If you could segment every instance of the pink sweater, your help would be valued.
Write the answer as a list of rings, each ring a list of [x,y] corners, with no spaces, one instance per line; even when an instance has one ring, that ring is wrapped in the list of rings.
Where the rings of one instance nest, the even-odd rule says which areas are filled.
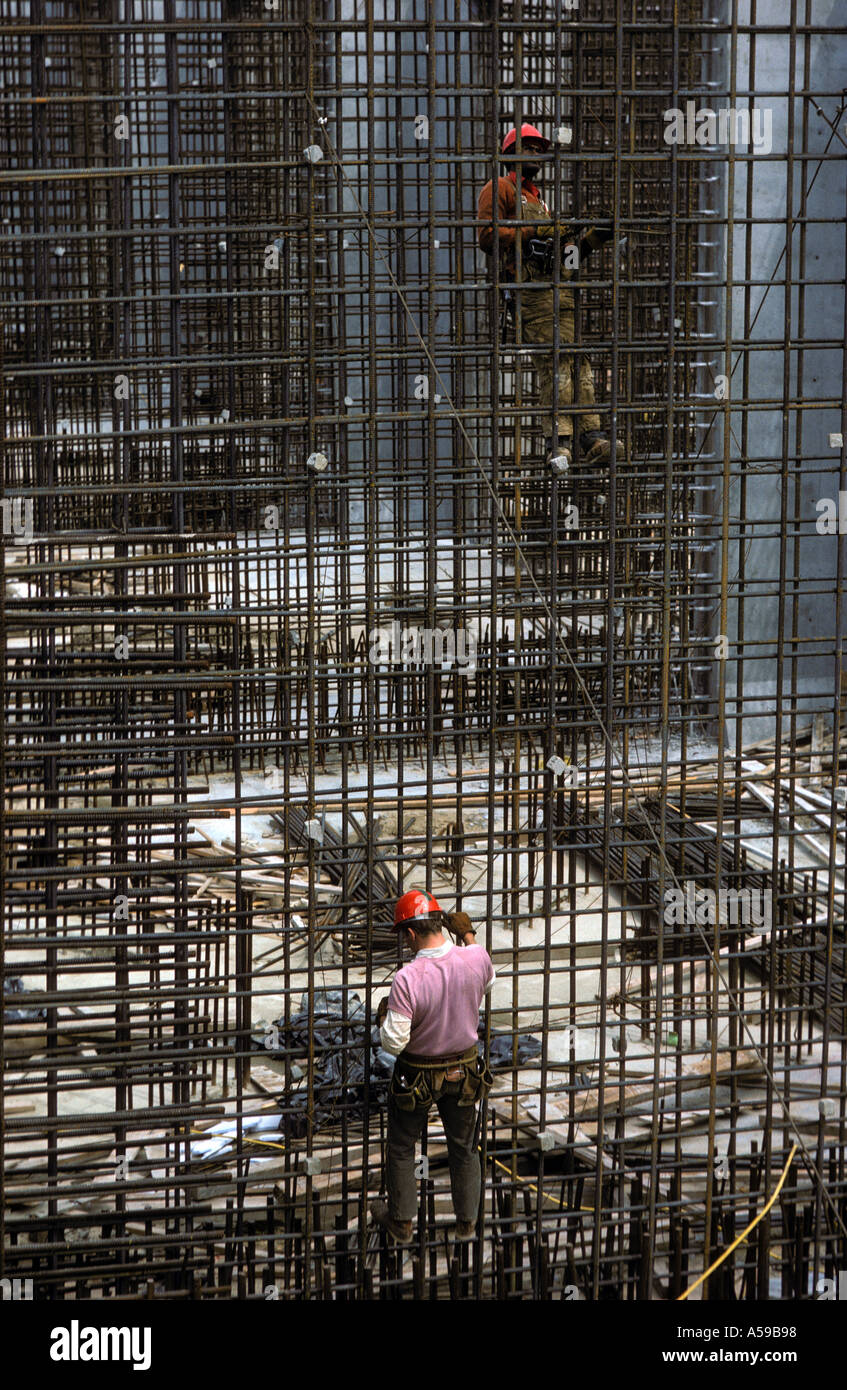
[[[396,973],[388,999],[389,1015],[398,1014],[411,1021],[411,1032],[407,1045],[409,1052],[424,1056],[451,1056],[465,1051],[477,1041],[479,1011],[483,997],[495,977],[491,958],[482,946],[473,945],[468,947],[454,947],[434,957],[430,952],[421,953]]]

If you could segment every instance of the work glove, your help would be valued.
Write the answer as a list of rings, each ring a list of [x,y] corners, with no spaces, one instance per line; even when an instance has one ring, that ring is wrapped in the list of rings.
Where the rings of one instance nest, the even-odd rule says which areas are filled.
[[[579,243],[581,260],[586,258],[613,238],[614,234],[613,227],[589,227],[581,237]]]
[[[380,1001],[377,1008],[376,1019],[377,1026],[381,1026],[384,1022],[388,1011],[388,996],[384,996]]]
[[[474,932],[471,921],[468,915],[464,912],[460,911],[446,914],[449,930],[458,944],[462,945],[465,934]]]
[[[546,240],[551,240],[557,232],[563,241],[573,243],[579,230],[575,224],[555,223],[551,222],[539,224],[535,229],[535,235]]]

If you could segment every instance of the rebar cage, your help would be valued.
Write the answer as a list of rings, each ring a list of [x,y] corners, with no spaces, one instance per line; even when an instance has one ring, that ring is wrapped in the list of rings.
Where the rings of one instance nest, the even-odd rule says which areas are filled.
[[[847,746],[841,736],[845,462],[844,33],[820,0],[128,0],[4,0],[0,30],[0,274],[3,437],[3,1278],[39,1298],[524,1299],[808,1299],[847,1265],[844,875]],[[498,974],[479,1031],[496,1077],[478,1122],[484,1193],[475,1240],[454,1245],[444,1132],[433,1110],[424,1140],[413,1246],[398,1249],[367,1217],[384,1181],[388,1059],[375,1028],[376,1008],[403,956],[392,923],[396,895],[418,884],[474,919]],[[557,217],[608,227],[609,242],[579,269],[573,342],[542,349],[502,325],[505,281],[478,246],[477,196],[501,171],[501,139],[528,120],[552,139],[540,180]],[[625,449],[597,472],[577,450],[566,475],[548,468],[538,374],[543,351],[591,363],[603,422]]]

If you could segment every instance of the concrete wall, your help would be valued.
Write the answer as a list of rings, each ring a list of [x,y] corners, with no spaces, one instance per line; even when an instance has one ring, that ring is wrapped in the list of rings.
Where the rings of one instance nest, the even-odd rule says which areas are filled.
[[[444,478],[453,461],[452,433],[446,414],[447,396],[453,397],[458,388],[452,363],[437,347],[451,342],[453,312],[450,293],[456,277],[457,230],[448,221],[468,214],[458,198],[452,168],[435,162],[474,145],[477,122],[471,54],[448,52],[451,31],[440,30],[434,61],[434,97],[425,92],[400,98],[379,89],[418,85],[426,78],[426,43],[421,31],[434,7],[436,22],[455,20],[457,7],[446,0],[407,0],[401,7],[374,5],[374,19],[416,20],[415,31],[374,34],[374,58],[370,79],[375,89],[371,107],[364,92],[370,77],[362,30],[341,35],[334,81],[352,92],[338,101],[336,129],[347,181],[342,196],[342,208],[353,214],[344,270],[351,283],[359,282],[368,259],[370,232],[360,206],[377,229],[374,251],[375,293],[349,296],[341,335],[361,350],[347,374],[351,409],[373,409],[386,416],[401,408],[426,419],[427,402],[416,397],[417,377],[426,376],[431,399],[440,394],[443,423],[437,431],[434,456],[431,460],[425,430],[412,426],[407,456],[398,457],[391,428],[377,421],[376,466],[381,474],[401,476],[410,465],[419,472],[424,462]],[[411,350],[407,359],[384,359],[372,381],[367,358],[369,319],[373,322],[379,352],[384,356],[387,344],[404,342]],[[415,160],[389,167],[389,180],[379,168],[371,203],[368,186],[367,129],[370,120],[375,158],[382,161],[386,151]],[[370,450],[367,426],[347,430],[349,469],[366,468]],[[390,214],[399,211],[420,224],[394,230]],[[440,504],[437,524],[444,530],[451,524],[449,498]],[[340,13],[352,19],[360,13],[354,0],[344,0]],[[361,502],[352,495],[350,524],[361,522]],[[409,519],[423,521],[423,504],[413,499]],[[431,349],[441,381],[439,385],[418,334]],[[392,275],[401,286],[409,311],[402,305]],[[391,518],[391,503],[380,502],[386,521]],[[444,92],[449,85],[468,95]],[[430,275],[434,286],[432,294],[425,289]]]
[[[736,108],[747,104],[747,90],[772,124],[772,151],[764,139],[757,154],[737,145],[734,172],[724,154],[720,161],[723,207],[731,206],[736,220],[729,249],[723,232],[723,279],[729,264],[733,371],[728,400],[722,407],[710,441],[717,453],[716,521],[720,522],[720,479],[725,411],[730,418],[730,518],[727,696],[731,699],[743,687],[745,714],[742,742],[773,734],[780,673],[777,665],[779,628],[787,639],[792,632],[792,591],[797,587],[797,633],[804,643],[797,673],[798,705],[807,723],[812,711],[833,712],[840,659],[836,653],[836,566],[842,538],[817,534],[817,500],[836,495],[843,451],[829,446],[829,435],[844,430],[838,405],[800,411],[790,402],[841,401],[844,369],[845,181],[845,118],[838,118],[847,67],[847,40],[829,30],[847,19],[844,0],[810,0],[808,10],[815,35],[796,34],[793,79],[795,89],[810,88],[822,117],[807,97],[786,95],[792,82],[789,34],[760,32],[767,24],[787,28],[791,8],[786,0],[758,0],[755,42],[739,34],[735,68]],[[722,85],[710,103],[716,108],[730,100],[731,41],[723,36],[717,44]],[[761,643],[739,672],[735,648],[742,617],[745,642]],[[740,346],[750,339],[746,448],[742,413],[745,361]],[[715,328],[724,342],[725,298],[720,294]],[[738,23],[750,23],[750,0],[741,0]],[[781,677],[782,694],[788,697],[792,673],[786,663]],[[722,1],[712,9],[728,23],[732,6]],[[743,492],[747,524],[742,535],[738,526]],[[841,158],[820,164],[817,157],[827,149]],[[748,194],[755,224],[747,241]],[[733,720],[725,730],[731,746],[737,737]],[[799,218],[807,217],[804,257]],[[785,463],[788,480],[785,499],[780,473]],[[799,24],[805,21],[805,4],[796,5]],[[741,280],[747,275],[754,283],[747,296]],[[723,372],[723,341],[715,357]],[[783,613],[775,592],[778,585],[784,595]],[[780,562],[782,536],[787,536],[786,554]],[[814,219],[835,219],[830,225],[815,225]],[[797,281],[809,280],[802,295]]]

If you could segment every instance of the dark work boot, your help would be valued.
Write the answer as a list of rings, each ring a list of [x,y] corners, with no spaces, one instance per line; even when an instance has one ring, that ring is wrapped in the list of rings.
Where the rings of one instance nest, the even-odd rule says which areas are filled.
[[[400,1244],[407,1244],[411,1242],[413,1237],[413,1221],[402,1222],[394,1220],[389,1213],[387,1203],[378,1199],[371,1204],[370,1211],[374,1223],[383,1229],[396,1241]]]
[[[456,1226],[456,1240],[463,1240],[472,1239],[476,1231],[476,1221],[457,1221]]]
[[[580,447],[583,462],[589,465],[610,461],[611,456],[611,444],[609,438],[600,431],[582,431],[579,438]],[[619,437],[616,441],[616,460],[622,460],[625,456],[624,445]]]

